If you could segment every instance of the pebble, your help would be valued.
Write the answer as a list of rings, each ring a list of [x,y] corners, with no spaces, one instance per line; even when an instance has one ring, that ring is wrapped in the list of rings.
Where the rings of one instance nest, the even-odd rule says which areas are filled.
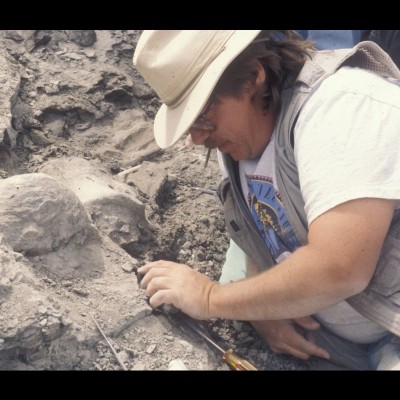
[[[182,246],[182,249],[191,249],[193,245],[192,244],[190,241],[186,241]]]
[[[186,351],[188,352],[192,352],[194,348],[193,347],[191,344],[184,340],[179,340],[179,343],[183,346],[184,346]]]
[[[185,365],[183,361],[180,359],[174,359],[176,360],[172,360],[169,364],[168,370],[186,370],[188,369]]]
[[[82,60],[83,58],[83,56],[72,52],[68,52],[70,53],[65,53],[64,56],[72,60]]]
[[[60,320],[61,320],[61,323],[65,326],[67,326],[72,324],[72,320],[67,317],[63,315]]]
[[[191,256],[192,253],[191,250],[187,249],[181,249],[179,252],[180,255],[183,256]]]
[[[95,58],[96,56],[96,54],[94,50],[88,50],[84,51],[84,54],[89,58]]]
[[[88,290],[81,288],[72,288],[71,291],[78,295],[83,297],[87,297],[89,294]]]
[[[133,265],[129,264],[124,264],[122,267],[122,268],[124,271],[129,273],[133,271],[134,268]]]
[[[138,342],[137,342],[135,347],[136,347],[138,351],[142,351],[144,350],[146,346],[145,342],[141,339],[139,339]]]
[[[124,347],[125,351],[129,354],[133,356],[135,355],[135,350],[127,347]]]
[[[233,322],[232,320],[232,325],[234,329],[238,331],[242,331],[243,327],[243,323],[234,320]]]
[[[56,284],[54,281],[49,278],[45,277],[43,279],[44,281],[52,286],[55,286]]]
[[[47,308],[43,306],[39,306],[38,308],[38,312],[41,314],[46,314],[47,312]]]
[[[102,367],[96,362],[94,362],[93,366],[94,370],[96,370],[101,371],[102,369]]]
[[[122,351],[118,353],[119,358],[123,361],[122,362],[126,363],[128,362],[130,357],[129,353],[123,350]]]
[[[62,314],[60,311],[53,311],[50,315],[56,318],[61,318]]]
[[[152,354],[156,348],[156,344],[154,344],[150,345],[146,350],[147,355],[148,354]]]
[[[133,367],[133,370],[136,371],[144,370],[145,368],[145,364],[141,361],[139,361],[135,363]]]

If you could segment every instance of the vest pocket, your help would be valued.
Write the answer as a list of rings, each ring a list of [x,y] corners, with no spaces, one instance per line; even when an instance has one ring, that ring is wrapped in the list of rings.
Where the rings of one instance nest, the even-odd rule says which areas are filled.
[[[251,215],[248,221],[243,211],[235,201],[230,184],[229,179],[226,179],[221,182],[217,190],[217,194],[223,205],[226,227],[230,237],[246,254],[252,258],[260,269],[264,269],[273,265],[275,265],[261,237],[257,232],[257,228],[252,226]]]
[[[226,228],[231,238],[241,247],[243,246],[242,242],[243,230],[241,227],[242,225],[240,220],[241,218],[241,214],[237,212],[231,190],[230,185],[229,179],[225,179],[225,180],[221,182],[218,188],[217,193],[223,205],[224,209],[224,213]]]

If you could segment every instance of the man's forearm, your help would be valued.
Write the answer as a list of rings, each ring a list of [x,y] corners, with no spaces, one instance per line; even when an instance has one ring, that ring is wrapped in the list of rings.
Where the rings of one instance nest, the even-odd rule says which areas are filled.
[[[250,260],[248,260],[248,279],[221,286],[214,287],[210,297],[210,313],[214,317],[243,320],[269,320],[295,318],[313,314],[338,302],[354,294],[354,285],[351,277],[342,276],[335,266],[324,260],[318,255],[313,254],[313,250],[305,245],[280,264],[267,271],[254,275],[258,271]]]

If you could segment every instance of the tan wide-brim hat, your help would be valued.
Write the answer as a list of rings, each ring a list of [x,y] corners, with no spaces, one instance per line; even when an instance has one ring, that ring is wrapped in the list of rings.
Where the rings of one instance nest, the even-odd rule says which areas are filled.
[[[175,144],[188,130],[202,110],[222,74],[228,66],[256,37],[262,31],[258,30],[149,30],[143,32],[137,44],[133,59],[134,66],[157,94],[163,103],[154,120],[154,134],[157,144],[162,148],[166,148]]]

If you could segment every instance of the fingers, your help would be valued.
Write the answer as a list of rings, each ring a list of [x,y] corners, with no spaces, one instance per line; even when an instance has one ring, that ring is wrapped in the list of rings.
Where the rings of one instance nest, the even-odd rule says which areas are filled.
[[[173,293],[172,290],[166,289],[162,290],[159,290],[149,299],[149,303],[152,308],[156,308],[162,305],[163,304],[173,304],[172,297]]]
[[[292,355],[303,360],[307,360],[313,356],[329,359],[330,357],[328,352],[316,344],[312,332],[296,327],[298,321],[288,320],[276,321],[262,321],[252,322],[252,324],[259,333],[274,352]],[[303,321],[299,321],[307,325],[307,318]]]
[[[303,343],[303,348],[305,353],[309,356],[313,356],[322,358],[326,359],[330,359],[330,354],[324,349],[320,347],[316,344],[313,336],[311,332],[307,332],[305,335]]]
[[[295,357],[303,360],[307,360],[310,358],[311,354],[310,354],[306,351],[302,351],[301,349],[291,346],[287,344],[284,344],[279,352],[279,353],[288,354],[289,354]]]
[[[138,273],[145,276],[140,280],[140,288],[146,289],[149,283],[153,279],[157,277],[164,276],[169,276],[171,270],[179,264],[169,261],[161,260],[157,260],[159,261],[151,262],[137,269]]]
[[[316,330],[320,328],[320,324],[311,316],[307,316],[303,317],[294,319],[294,323],[304,329],[303,336],[305,340],[305,349],[309,354],[314,356],[323,358],[328,359],[330,358],[330,354],[326,350],[322,348],[317,345],[314,337],[311,331]]]
[[[155,284],[157,284],[159,278],[166,277],[169,275],[169,271],[167,269],[154,267],[145,274],[140,283],[140,286],[142,289],[146,289],[146,294],[148,289],[150,292],[152,289],[149,290],[149,286],[150,284],[152,288]],[[158,289],[162,288],[159,283],[157,287]]]
[[[172,298],[173,296],[173,292],[170,288],[171,279],[169,278],[170,268],[166,268],[166,262],[161,262],[157,261],[157,262],[147,264],[137,270],[140,275],[145,274],[140,281],[140,287],[145,290],[145,292],[148,297],[149,305],[154,309],[159,307],[164,304],[173,304]]]
[[[147,274],[152,268],[157,267],[163,268],[164,267],[170,268],[174,266],[179,264],[170,261],[162,260],[157,260],[159,261],[150,262],[143,266],[137,269],[140,274]]]
[[[319,347],[316,343],[315,339],[312,333],[313,332],[306,332],[305,336],[306,338],[306,340],[315,345],[315,356],[318,357],[330,360],[330,353],[323,348]]]
[[[294,319],[294,322],[303,328],[307,330],[316,330],[320,328],[320,324],[311,316],[304,316],[306,317],[302,317]]]
[[[140,273],[148,271],[147,272],[142,279],[140,283],[140,287],[145,290],[146,294],[150,299],[149,301],[151,306],[155,308],[164,303],[169,303],[169,298],[168,293],[171,293],[171,286],[170,269],[166,268],[153,266],[153,267],[147,265],[137,270]]]
[[[146,291],[146,295],[150,297],[154,295],[159,291],[167,289],[171,289],[171,279],[168,277],[162,276],[160,277],[156,277],[151,280],[145,289]]]
[[[290,341],[281,342],[279,346],[279,352],[293,355],[294,356],[303,360],[308,360],[311,356],[327,359],[331,358],[327,351],[315,344],[314,340],[309,335],[313,336],[311,332],[307,333],[308,338],[303,336],[299,334],[293,335]]]
[[[285,345],[290,353],[291,354],[302,359],[306,360],[313,356],[328,359],[330,358],[330,354],[324,349],[318,346],[315,341],[314,337],[311,331],[307,330],[301,333],[294,329],[291,336],[291,339],[286,342]],[[306,326],[312,326],[317,329],[310,319],[307,320],[308,317],[304,317],[304,321],[300,321]],[[295,323],[298,323],[297,319]]]

